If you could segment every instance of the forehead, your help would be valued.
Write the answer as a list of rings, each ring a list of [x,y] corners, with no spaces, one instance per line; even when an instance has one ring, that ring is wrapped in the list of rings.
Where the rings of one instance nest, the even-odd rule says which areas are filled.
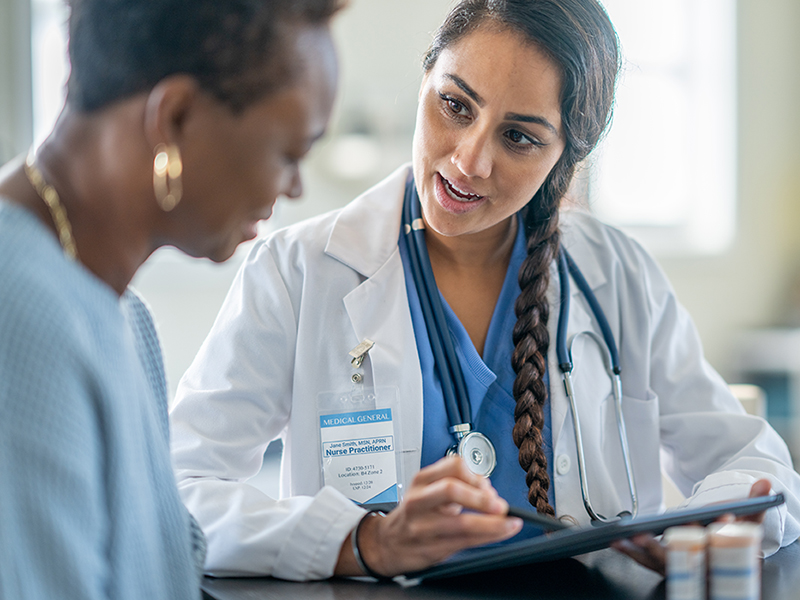
[[[510,112],[543,114],[554,118],[559,117],[562,79],[558,64],[536,45],[528,40],[519,32],[492,24],[487,24],[466,35],[442,51],[430,74],[440,78],[448,75],[456,75],[463,80],[486,101],[487,106],[503,104]]]

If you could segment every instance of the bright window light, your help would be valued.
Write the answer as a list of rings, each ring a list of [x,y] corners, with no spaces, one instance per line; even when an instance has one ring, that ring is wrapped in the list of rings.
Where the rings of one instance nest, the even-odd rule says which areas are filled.
[[[736,188],[735,75],[735,2],[729,0],[605,0],[605,4],[621,40],[624,61],[612,129],[593,158],[587,185],[590,207],[601,220],[624,229],[642,241],[651,251],[662,256],[712,254],[724,251],[731,244],[735,231]]]
[[[32,60],[33,110],[34,143],[37,147],[48,135],[62,109],[66,93],[66,83],[69,72],[69,63],[67,55],[67,27],[68,9],[62,0],[31,0],[31,38]]]

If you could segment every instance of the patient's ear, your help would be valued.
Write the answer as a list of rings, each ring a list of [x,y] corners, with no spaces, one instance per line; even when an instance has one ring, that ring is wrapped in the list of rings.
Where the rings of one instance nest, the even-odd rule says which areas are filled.
[[[183,135],[183,127],[190,112],[198,108],[198,101],[201,95],[199,86],[193,77],[182,74],[178,74],[167,77],[159,82],[151,91],[147,98],[144,116],[144,124],[145,136],[150,147],[154,148],[159,144],[179,144]]]

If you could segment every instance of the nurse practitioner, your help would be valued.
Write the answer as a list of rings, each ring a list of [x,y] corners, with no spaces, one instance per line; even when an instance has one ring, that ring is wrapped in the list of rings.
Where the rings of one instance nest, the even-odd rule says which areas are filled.
[[[207,571],[214,574],[265,574],[299,580],[362,574],[389,576],[429,566],[464,548],[517,535],[522,523],[506,517],[507,502],[582,524],[590,522],[581,488],[576,433],[581,435],[591,503],[598,516],[662,511],[662,467],[694,506],[778,490],[787,495],[786,505],[766,515],[765,551],[770,554],[800,534],[800,481],[782,439],[761,419],[745,414],[722,380],[704,360],[698,335],[659,267],[636,242],[587,215],[560,209],[577,164],[591,152],[609,123],[619,60],[615,31],[596,0],[464,0],[449,14],[425,56],[411,166],[404,166],[344,208],[278,232],[258,243],[241,269],[210,334],[181,383],[173,414],[173,457],[182,497],[208,537]],[[284,442],[280,498],[270,498],[246,482],[259,471],[265,446],[278,437]],[[588,303],[595,296],[618,350],[625,430],[620,437],[600,318]],[[562,383],[556,347],[559,308],[570,301],[566,322],[577,413],[571,411]],[[659,568],[658,545],[643,542],[638,559]],[[450,448],[475,432],[462,460],[444,457]],[[428,260],[436,280],[426,290],[418,273]],[[400,504],[385,517],[364,510],[397,500]],[[566,252],[583,275],[558,269]],[[452,345],[450,363],[439,358]]]

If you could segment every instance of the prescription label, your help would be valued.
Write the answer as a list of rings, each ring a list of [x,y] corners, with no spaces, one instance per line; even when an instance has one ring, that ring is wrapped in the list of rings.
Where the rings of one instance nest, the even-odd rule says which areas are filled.
[[[358,504],[398,502],[394,431],[391,408],[320,415],[320,435],[324,483],[337,489]]]

